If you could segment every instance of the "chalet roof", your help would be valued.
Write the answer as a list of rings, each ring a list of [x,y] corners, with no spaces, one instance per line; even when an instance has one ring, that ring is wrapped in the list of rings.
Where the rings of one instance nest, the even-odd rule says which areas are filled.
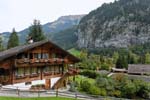
[[[128,73],[135,74],[143,74],[148,73],[149,75],[150,71],[150,63],[149,65],[147,64],[129,64],[128,69]]]
[[[13,56],[18,55],[18,54],[31,49],[35,47],[40,46],[46,43],[49,43],[55,47],[59,49],[67,55],[69,56],[67,57],[70,57],[74,60],[72,61],[79,62],[80,60],[71,54],[61,48],[53,43],[49,40],[42,40],[44,41],[35,42],[30,44],[19,46],[12,48],[9,49],[4,51],[0,52],[0,61],[1,61],[8,58]]]

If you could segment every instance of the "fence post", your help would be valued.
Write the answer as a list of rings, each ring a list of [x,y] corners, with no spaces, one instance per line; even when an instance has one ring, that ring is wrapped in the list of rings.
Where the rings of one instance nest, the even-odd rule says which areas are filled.
[[[58,97],[58,88],[56,91],[56,97]]]
[[[40,89],[38,89],[38,97],[40,97]]]
[[[20,96],[19,89],[17,86],[17,92],[18,98]]]
[[[77,92],[75,92],[75,99],[77,100]]]

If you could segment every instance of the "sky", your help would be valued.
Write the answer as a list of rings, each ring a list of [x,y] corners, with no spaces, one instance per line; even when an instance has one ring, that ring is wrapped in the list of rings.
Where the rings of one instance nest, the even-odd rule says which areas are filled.
[[[104,3],[107,3],[115,1],[113,0],[0,0],[0,33],[3,32],[7,32],[7,31],[11,32],[14,27],[17,30],[15,31],[20,31],[30,26],[35,18],[41,21],[41,24],[43,24],[54,21],[55,20],[61,16],[70,15],[88,14],[91,11],[99,7]]]

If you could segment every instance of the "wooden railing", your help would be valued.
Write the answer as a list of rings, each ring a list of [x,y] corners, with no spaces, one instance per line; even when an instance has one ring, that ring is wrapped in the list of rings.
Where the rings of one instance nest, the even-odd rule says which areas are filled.
[[[21,65],[25,66],[28,65],[26,66],[33,64],[39,65],[50,64],[56,64],[54,63],[58,64],[56,63],[60,64],[64,63],[68,63],[68,59],[57,58],[43,59],[30,59],[27,58],[23,59],[16,59],[15,62],[16,67],[17,66],[21,66]]]

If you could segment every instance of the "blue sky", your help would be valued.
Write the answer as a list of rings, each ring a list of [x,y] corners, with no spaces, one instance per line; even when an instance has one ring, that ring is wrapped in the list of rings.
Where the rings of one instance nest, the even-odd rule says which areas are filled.
[[[12,31],[12,28],[15,28],[17,32],[18,31],[19,31],[30,26],[33,20],[33,19],[37,19],[41,21],[41,24],[45,24],[45,23],[53,21],[57,19],[58,17],[66,15],[86,14],[87,14],[91,11],[97,8],[102,4],[105,3],[112,2],[115,0],[0,0],[0,32]]]

